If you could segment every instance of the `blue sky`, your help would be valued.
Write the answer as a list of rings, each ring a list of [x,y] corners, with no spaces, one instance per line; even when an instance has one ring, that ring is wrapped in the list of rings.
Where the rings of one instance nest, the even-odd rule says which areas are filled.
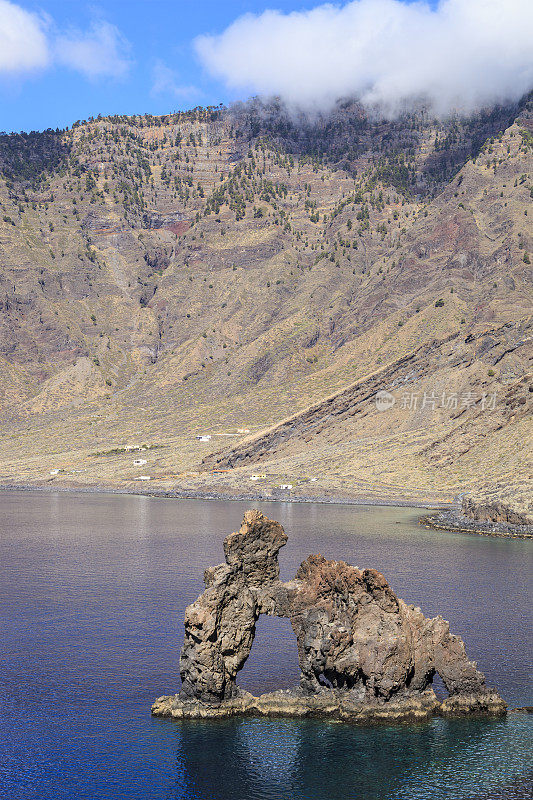
[[[12,131],[64,127],[88,116],[142,113],[162,114],[199,105],[226,103],[256,94],[280,96],[286,103],[307,111],[328,111],[340,97],[357,96],[363,104],[394,115],[411,102],[423,98],[436,113],[469,112],[494,103],[515,100],[533,88],[533,0],[340,0],[336,4],[315,0],[94,0],[0,0],[0,130]]]
[[[124,40],[120,49],[121,58],[129,63],[123,72],[119,66],[114,76],[111,64],[108,74],[88,75],[68,65],[53,62],[43,67],[0,74],[0,130],[12,131],[64,127],[92,115],[118,113],[146,113],[161,114],[198,105],[216,104],[245,96],[247,92],[226,90],[223,82],[212,79],[207,75],[193,49],[192,42],[200,34],[220,32],[245,12],[261,13],[269,5],[259,0],[113,0],[91,3],[75,0],[18,0],[17,5],[25,10],[50,17],[47,28],[54,35],[76,30],[79,35],[90,31],[92,25],[104,22],[115,27]],[[275,0],[274,7],[286,11],[303,8],[312,8],[316,3]]]

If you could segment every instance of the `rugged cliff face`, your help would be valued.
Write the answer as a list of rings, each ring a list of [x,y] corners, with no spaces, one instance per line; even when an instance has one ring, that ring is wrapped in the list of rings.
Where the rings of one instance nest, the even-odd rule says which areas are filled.
[[[498,487],[474,497],[467,497],[462,500],[461,509],[464,516],[470,520],[484,522],[505,523],[515,526],[524,526],[533,527],[533,517],[528,496],[518,497],[514,493],[506,502],[508,491],[505,487]]]
[[[256,511],[247,511],[239,531],[228,536],[224,543],[226,563],[205,571],[206,590],[185,612],[185,635],[180,664],[182,687],[178,696],[160,698],[154,705],[153,714],[178,717],[232,714],[239,710],[262,713],[311,713],[323,711],[348,714],[352,706],[355,714],[386,713],[391,704],[394,714],[423,716],[440,709],[440,713],[502,713],[506,706],[498,695],[485,687],[485,678],[467,658],[462,640],[450,634],[448,623],[441,618],[426,619],[418,607],[408,606],[394,594],[383,575],[373,569],[362,569],[318,556],[309,556],[300,566],[293,581],[284,584],[279,580],[278,551],[288,541],[282,526]],[[244,664],[253,644],[256,621],[261,613],[290,618],[297,640],[301,678],[299,690],[258,699],[238,691],[235,677]],[[436,673],[441,677],[450,696],[442,705],[428,689]]]
[[[160,487],[239,489],[254,461],[255,443],[230,477],[209,477],[212,460],[192,479],[182,476],[213,451],[258,433],[383,370],[380,389],[401,387],[423,398],[423,392],[475,394],[478,412],[483,394],[497,397],[497,415],[473,414],[471,405],[456,425],[453,408],[439,406],[436,414],[401,414],[355,417],[349,431],[333,414],[309,448],[294,440],[259,456],[276,482],[300,486],[300,478],[316,473],[324,493],[352,493],[363,471],[377,493],[448,497],[475,481],[521,475],[522,415],[503,414],[508,392],[522,392],[530,333],[525,321],[531,306],[532,106],[527,99],[518,107],[500,108],[468,120],[435,121],[420,112],[392,122],[367,119],[357,105],[346,104],[326,119],[293,121],[277,107],[212,108],[162,117],[110,117],[81,122],[68,131],[0,137],[0,397],[5,450],[0,479],[42,483],[56,467],[55,481],[92,484],[100,482],[131,488],[139,474],[122,447],[134,443],[158,444],[145,470]],[[193,436],[202,433],[233,433],[236,439],[212,438],[200,451]],[[451,362],[446,342],[462,343]],[[414,353],[417,367],[410,372],[403,367]]]

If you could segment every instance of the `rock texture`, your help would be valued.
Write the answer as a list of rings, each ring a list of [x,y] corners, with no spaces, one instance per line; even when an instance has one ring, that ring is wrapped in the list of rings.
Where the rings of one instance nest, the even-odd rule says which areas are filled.
[[[260,613],[278,613],[282,609],[288,609],[286,589],[279,580],[278,550],[288,541],[281,525],[266,518],[256,510],[245,513],[241,529],[227,537],[224,543],[226,563],[206,570],[204,577],[206,590],[185,612],[185,639],[181,655],[180,670],[182,681],[181,696],[207,702],[217,702],[233,697],[236,693],[235,677],[249,656],[255,633],[255,625]]]
[[[362,569],[312,554],[300,566],[293,581],[282,583],[279,578],[278,551],[288,541],[282,526],[254,510],[245,513],[241,529],[227,537],[224,543],[226,563],[205,571],[205,591],[185,612],[185,635],[180,664],[182,687],[178,696],[158,698],[151,711],[156,715],[182,717],[207,717],[249,713],[300,716],[315,714],[364,720],[371,719],[424,718],[431,714],[504,713],[506,705],[496,692],[489,690],[475,663],[468,660],[462,640],[450,633],[449,624],[440,617],[428,620],[417,607],[409,606],[396,596],[381,573],[371,569]],[[236,676],[251,651],[257,618],[263,613],[289,618],[297,638],[301,677],[299,689],[272,693],[256,698],[237,689]],[[440,675],[450,695],[441,705],[430,687],[436,673]]]
[[[465,517],[475,521],[485,522],[506,523],[513,525],[533,526],[533,504],[530,497],[520,505],[517,498],[512,498],[513,507],[503,499],[498,496],[497,489],[491,492],[487,491],[484,496],[465,497],[462,502],[462,512]]]

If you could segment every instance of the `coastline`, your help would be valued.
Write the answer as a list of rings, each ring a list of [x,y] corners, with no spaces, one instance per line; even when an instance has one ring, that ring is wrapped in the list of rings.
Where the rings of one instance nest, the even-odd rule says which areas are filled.
[[[189,489],[170,489],[156,488],[148,489],[110,486],[105,484],[85,485],[66,485],[3,483],[0,487],[0,492],[15,491],[23,491],[101,494],[129,495],[171,499],[191,499],[221,501],[250,502],[305,503],[351,505],[364,505],[380,507],[400,507],[424,509],[446,509],[450,507],[450,503],[409,499],[400,499],[389,497],[367,497],[363,496],[343,497],[332,495],[300,495],[274,496],[267,493],[249,491],[245,492],[220,492]]]
[[[243,502],[304,503],[331,505],[350,505],[357,506],[410,508],[434,512],[421,515],[418,521],[420,526],[432,530],[526,540],[533,539],[533,526],[523,526],[506,523],[482,522],[472,520],[460,514],[458,506],[451,502],[418,499],[368,496],[358,495],[343,497],[333,494],[299,495],[275,496],[266,492],[253,491],[239,492],[221,492],[188,488],[184,489],[166,489],[162,488],[118,487],[107,484],[79,485],[4,483],[0,485],[0,492],[16,491],[23,492],[106,494],[138,496],[167,499]]]
[[[451,509],[447,509],[434,514],[427,515],[420,518],[419,524],[427,528],[452,532],[491,536],[514,539],[533,539],[533,525],[519,525],[510,523],[478,521],[470,519]]]

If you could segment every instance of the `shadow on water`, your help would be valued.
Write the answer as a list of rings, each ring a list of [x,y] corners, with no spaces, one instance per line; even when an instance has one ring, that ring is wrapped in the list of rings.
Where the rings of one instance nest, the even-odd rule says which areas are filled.
[[[287,797],[309,800],[403,800],[440,800],[463,797],[466,774],[472,787],[472,772],[484,773],[491,768],[495,791],[510,778],[487,752],[487,740],[497,735],[506,738],[505,721],[447,721],[437,718],[425,724],[365,727],[311,720],[269,720],[249,718],[214,722],[181,722],[177,729],[177,771],[182,777],[184,790],[176,798],[189,797],[201,800],[276,800]]]

